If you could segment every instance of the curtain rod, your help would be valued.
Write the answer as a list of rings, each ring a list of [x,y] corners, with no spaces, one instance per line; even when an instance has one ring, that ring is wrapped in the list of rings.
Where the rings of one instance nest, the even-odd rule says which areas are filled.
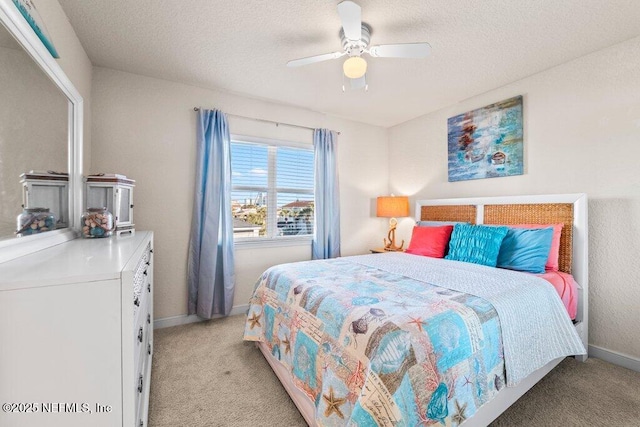
[[[252,120],[262,122],[275,124],[277,126],[281,125],[285,126],[314,130],[316,129],[311,127],[306,126],[287,123],[274,121],[265,119],[254,118],[246,116],[240,115],[235,114],[225,113],[226,115],[231,116]],[[194,107],[193,110],[198,111],[201,109],[198,107]],[[338,131],[336,132],[339,136],[342,133]]]

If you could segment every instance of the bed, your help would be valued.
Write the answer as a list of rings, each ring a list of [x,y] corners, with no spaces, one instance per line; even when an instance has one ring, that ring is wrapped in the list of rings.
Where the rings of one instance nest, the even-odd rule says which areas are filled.
[[[478,265],[401,253],[348,257],[275,266],[263,273],[252,298],[245,328],[245,340],[255,341],[309,425],[335,426],[350,425],[447,425],[482,426],[490,423],[568,355],[586,360],[587,334],[587,259],[586,194],[426,200],[416,203],[416,221],[457,221],[478,224],[564,224],[560,240],[558,280],[552,287],[545,277]],[[578,285],[567,290],[567,277],[573,277]],[[570,317],[570,300],[575,306]]]

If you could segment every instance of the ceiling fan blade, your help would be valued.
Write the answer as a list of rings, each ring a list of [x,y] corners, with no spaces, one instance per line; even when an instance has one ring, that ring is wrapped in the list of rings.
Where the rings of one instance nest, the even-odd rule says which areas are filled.
[[[373,57],[383,57],[406,58],[423,58],[428,56],[431,51],[431,47],[429,43],[422,43],[391,44],[374,46],[370,48],[368,53]]]
[[[362,35],[361,7],[352,1],[346,0],[338,4],[338,11],[342,24],[343,29],[345,36],[348,40],[358,41],[361,39]]]
[[[346,54],[345,52],[332,52],[334,53],[329,53],[298,59],[287,62],[287,67],[296,67],[319,62],[338,58]]]

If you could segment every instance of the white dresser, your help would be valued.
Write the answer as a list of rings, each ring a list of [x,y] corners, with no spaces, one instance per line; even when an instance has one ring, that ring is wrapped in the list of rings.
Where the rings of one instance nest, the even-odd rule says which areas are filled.
[[[0,427],[58,426],[110,426],[138,427],[147,425],[153,340],[153,233],[139,231],[134,234],[104,239],[78,239],[0,264],[0,406]]]

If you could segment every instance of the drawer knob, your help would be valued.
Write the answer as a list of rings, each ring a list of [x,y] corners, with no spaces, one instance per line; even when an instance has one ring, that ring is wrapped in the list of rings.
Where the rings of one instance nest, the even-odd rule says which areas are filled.
[[[138,392],[141,393],[142,393],[143,387],[143,377],[140,373],[139,377],[138,386]]]
[[[151,348],[151,344],[148,344],[148,348],[147,352],[148,350],[148,355],[151,355],[151,350],[152,352]]]
[[[140,306],[140,301],[138,297],[136,297],[134,301],[134,305],[138,307]]]
[[[142,273],[146,276],[148,274],[146,268],[145,271]]]
[[[151,250],[148,252],[153,253],[154,252],[153,249],[149,249]]]
[[[139,329],[138,336],[138,340],[141,344],[143,340],[143,328],[141,327]]]
[[[150,265],[150,261],[147,261],[146,264],[148,267]]]
[[[150,314],[147,314],[147,323],[150,324],[151,322],[151,318]]]

